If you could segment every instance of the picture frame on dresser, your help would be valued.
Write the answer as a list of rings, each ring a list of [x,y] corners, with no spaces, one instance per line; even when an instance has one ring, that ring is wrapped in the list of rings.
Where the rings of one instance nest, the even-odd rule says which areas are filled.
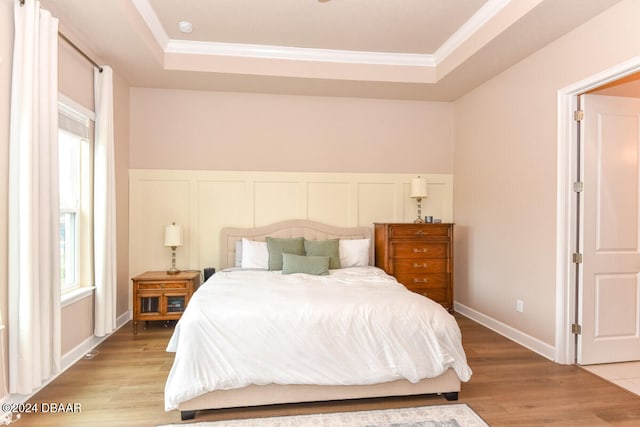
[[[394,277],[411,291],[427,297],[439,303],[453,314],[454,281],[453,274],[453,223],[374,223],[375,265]]]

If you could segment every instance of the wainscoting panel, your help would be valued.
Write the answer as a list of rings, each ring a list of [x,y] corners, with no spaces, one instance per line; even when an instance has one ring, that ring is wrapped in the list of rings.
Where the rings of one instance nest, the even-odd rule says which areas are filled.
[[[350,182],[316,182],[309,182],[306,187],[307,191],[306,216],[307,219],[329,224],[345,224],[350,223],[353,207],[350,201],[351,197]]]
[[[452,205],[448,199],[452,189],[450,183],[442,181],[434,181],[432,182],[428,182],[428,197],[421,200],[422,208],[422,216],[429,215],[435,218],[453,218]],[[416,203],[414,202],[411,207],[411,210],[415,215],[416,211]],[[409,185],[406,190],[410,191]],[[406,196],[405,200],[409,198]]]
[[[412,222],[417,214],[416,200],[409,198],[410,181],[416,174],[373,174],[218,171],[162,170],[129,170],[130,204],[130,276],[134,276],[148,270],[165,270],[171,266],[171,249],[163,246],[165,226],[174,221],[183,229],[183,246],[177,248],[176,264],[179,269],[200,269],[219,266],[219,235],[221,227],[254,227],[290,219],[309,219],[337,226],[373,226],[373,222]],[[422,200],[422,215],[429,215],[447,222],[452,221],[452,175],[420,175],[427,177],[429,197]]]
[[[248,185],[245,180],[206,180],[195,181],[198,188],[197,207],[194,211],[193,223],[198,231],[197,233],[189,233],[196,241],[197,250],[194,260],[200,269],[211,266],[208,260],[216,259],[219,249],[216,243],[220,228],[230,225],[241,225],[250,221],[253,209],[249,197],[238,197],[247,193]],[[204,260],[202,264],[198,260]]]
[[[375,222],[390,222],[404,219],[408,219],[404,213],[404,207],[402,203],[398,203],[401,198],[398,193],[402,194],[402,188],[398,188],[398,185],[390,176],[388,181],[368,182],[360,182],[357,186],[357,196],[358,220],[360,224],[372,224]],[[409,185],[403,183],[402,186]]]
[[[191,180],[172,174],[162,177],[136,180],[134,192],[130,187],[130,206],[129,225],[135,227],[130,233],[130,264],[136,266],[151,266],[159,270],[171,268],[171,249],[163,246],[165,226],[175,222],[180,225],[190,224],[190,211],[188,207],[194,204],[190,196]],[[185,266],[189,258],[189,234],[184,234],[184,245],[177,250],[177,265]],[[137,274],[140,270],[129,269]]]
[[[267,225],[282,219],[283,212],[288,212],[296,217],[303,217],[304,209],[304,185],[296,181],[283,181],[279,182],[267,181],[268,182],[256,180],[254,184],[254,201],[255,199],[253,214],[255,226]]]

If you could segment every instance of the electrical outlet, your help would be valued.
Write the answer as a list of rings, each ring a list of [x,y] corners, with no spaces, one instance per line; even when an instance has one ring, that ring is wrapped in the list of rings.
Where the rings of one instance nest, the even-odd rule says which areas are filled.
[[[524,310],[524,304],[523,300],[518,299],[516,302],[516,311],[522,313]]]

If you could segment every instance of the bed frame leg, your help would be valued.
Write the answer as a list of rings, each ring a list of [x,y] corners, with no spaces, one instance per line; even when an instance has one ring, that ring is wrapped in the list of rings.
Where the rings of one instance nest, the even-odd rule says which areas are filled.
[[[457,401],[459,397],[459,393],[457,392],[445,392],[447,393],[443,393],[443,394],[447,401]]]
[[[188,420],[192,420],[195,418],[196,412],[197,411],[193,410],[191,411],[181,411],[181,420],[184,421]]]

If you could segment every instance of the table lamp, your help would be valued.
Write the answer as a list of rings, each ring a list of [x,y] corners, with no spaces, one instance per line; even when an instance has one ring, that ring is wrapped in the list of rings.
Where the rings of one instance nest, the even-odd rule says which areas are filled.
[[[174,222],[170,225],[166,226],[165,231],[165,237],[164,246],[171,247],[172,251],[172,264],[171,268],[166,272],[169,274],[176,274],[180,272],[180,270],[176,268],[176,248],[183,245],[182,232],[181,227]]]
[[[418,215],[414,223],[424,223],[421,213],[421,199],[427,197],[427,179],[419,176],[419,177],[411,179],[411,188],[410,197],[417,199],[417,203]]]

